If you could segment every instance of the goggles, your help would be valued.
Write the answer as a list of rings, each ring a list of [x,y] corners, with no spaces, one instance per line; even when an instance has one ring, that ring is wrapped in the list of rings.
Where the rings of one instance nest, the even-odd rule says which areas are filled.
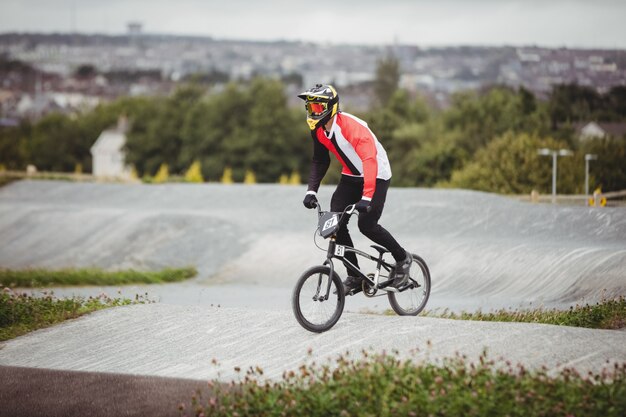
[[[307,112],[309,116],[319,116],[323,113],[328,109],[328,103],[322,102],[307,102],[306,105]]]

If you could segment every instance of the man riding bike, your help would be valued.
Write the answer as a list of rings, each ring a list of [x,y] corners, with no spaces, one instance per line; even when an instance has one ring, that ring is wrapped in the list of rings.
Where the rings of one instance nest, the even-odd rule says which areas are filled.
[[[334,154],[343,167],[341,178],[331,200],[331,211],[342,212],[347,205],[355,204],[359,214],[358,225],[361,232],[374,242],[388,249],[397,263],[392,271],[393,285],[399,287],[407,282],[412,258],[408,251],[402,248],[389,232],[377,223],[382,214],[392,174],[386,152],[366,122],[352,115],[339,110],[339,98],[334,86],[318,84],[297,96],[304,100],[307,113],[307,122],[310,128],[313,141],[313,155],[307,191],[303,203],[305,207],[313,209],[317,202],[316,194],[330,164],[329,150]],[[353,295],[362,289],[362,279],[347,266],[348,278],[343,282],[346,295]],[[337,244],[353,247],[353,243],[346,224],[337,233]],[[349,252],[345,257],[358,268],[358,261],[355,253]]]

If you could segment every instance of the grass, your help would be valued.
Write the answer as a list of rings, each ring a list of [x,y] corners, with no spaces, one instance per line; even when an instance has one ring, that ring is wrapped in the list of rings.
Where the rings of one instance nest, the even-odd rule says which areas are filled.
[[[136,284],[155,284],[181,281],[195,276],[198,272],[193,266],[184,268],[167,268],[160,271],[138,271],[134,270],[112,271],[105,271],[97,268],[81,269],[65,269],[57,270],[35,269],[20,270],[0,269],[0,286],[13,287],[38,287],[61,286],[92,285],[113,285]]]
[[[348,354],[340,356],[334,365],[304,365],[297,371],[286,372],[279,382],[266,382],[262,381],[263,369],[250,367],[240,380],[225,386],[216,381],[209,382],[210,398],[204,398],[199,390],[191,400],[191,407],[188,411],[182,403],[179,407],[180,415],[241,417],[250,416],[335,416],[339,417],[362,416],[555,416],[571,417],[578,416],[623,416],[626,411],[626,363],[609,365],[599,373],[579,374],[575,369],[565,368],[555,374],[549,373],[545,367],[539,370],[527,370],[521,365],[488,360],[485,351],[476,363],[459,356],[445,360],[439,365],[397,359],[397,355],[369,355],[364,351],[361,360],[350,360]]]
[[[37,329],[42,328],[98,310],[110,307],[141,303],[146,303],[145,298],[138,296],[133,300],[123,298],[111,298],[105,295],[86,298],[78,297],[59,299],[54,297],[53,293],[44,293],[43,297],[37,297],[24,293],[18,293],[8,288],[4,288],[0,293],[0,341],[11,339]]]
[[[614,299],[605,299],[595,304],[576,305],[566,310],[536,308],[538,309],[512,310],[502,309],[486,313],[480,312],[466,312],[456,313],[447,311],[441,312],[423,312],[422,316],[452,319],[462,320],[485,321],[514,322],[539,323],[601,329],[620,329],[626,327],[626,299],[623,295]],[[384,313],[390,315],[395,314],[391,309]]]

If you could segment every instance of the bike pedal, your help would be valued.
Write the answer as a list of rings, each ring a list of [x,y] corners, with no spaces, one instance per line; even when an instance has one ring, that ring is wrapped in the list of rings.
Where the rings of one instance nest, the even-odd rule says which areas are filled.
[[[360,289],[353,289],[349,291],[346,295],[351,296],[356,294],[362,291],[362,289],[358,288]]]

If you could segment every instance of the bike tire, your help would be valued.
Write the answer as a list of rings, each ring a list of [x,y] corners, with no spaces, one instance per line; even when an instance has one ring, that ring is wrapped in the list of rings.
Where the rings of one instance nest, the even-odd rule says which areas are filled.
[[[328,300],[322,301],[314,301],[312,296],[314,292],[310,291],[319,285],[315,281],[322,281],[321,286],[325,294],[330,273],[330,267],[326,266],[317,266],[309,269],[302,274],[298,280],[292,294],[292,306],[295,317],[300,325],[311,332],[320,333],[328,330],[334,326],[342,315],[345,303],[345,296],[342,282],[337,274],[333,272],[331,287]],[[332,304],[330,313],[327,319],[322,318],[320,321],[314,321],[315,309],[324,310],[329,311],[325,303]],[[311,303],[304,308],[303,304],[308,301],[309,296]],[[311,290],[311,284],[314,284]],[[315,306],[316,302],[319,306]]]
[[[391,306],[395,313],[401,316],[416,316],[423,310],[427,303],[429,298],[431,287],[431,279],[429,270],[425,261],[417,255],[412,254],[413,260],[413,264],[410,270],[410,280],[414,283],[420,284],[415,288],[410,288],[402,292],[395,293],[393,292],[388,292],[388,299]],[[407,304],[407,298],[410,303],[410,307],[405,307],[404,304]]]

